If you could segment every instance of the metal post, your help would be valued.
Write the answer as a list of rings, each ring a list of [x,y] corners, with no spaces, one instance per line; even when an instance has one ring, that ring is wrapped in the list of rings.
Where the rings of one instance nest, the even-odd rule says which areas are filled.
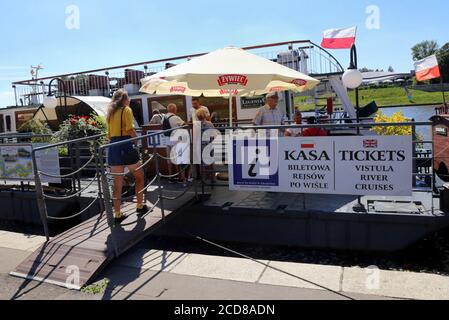
[[[82,142],[78,142],[80,143],[75,143],[75,153],[76,169],[77,171],[80,167],[81,169],[81,161],[80,163],[81,157],[81,150],[80,150],[82,146],[81,147]],[[82,190],[81,185],[81,172],[78,172],[76,175],[76,180],[78,188],[78,192]]]
[[[356,110],[357,132],[357,136],[360,136],[361,132],[360,127],[360,111],[359,92],[359,88],[355,89],[356,106]],[[349,69],[353,69],[357,70],[358,68],[358,63],[357,52],[355,44],[351,47],[350,61],[350,65]],[[353,207],[353,210],[358,213],[366,213],[367,211],[365,207],[362,203],[362,197],[358,196],[357,204]]]
[[[105,72],[107,79],[107,92],[109,98],[111,96],[111,92],[110,83],[109,71],[107,71]]]
[[[431,211],[432,209],[432,214],[433,216],[435,212],[434,199],[434,193],[436,182],[436,174],[434,166],[435,166],[434,160],[435,150],[435,136],[433,126],[432,127],[432,134],[431,132],[432,142],[432,168],[431,166],[432,172],[431,193],[432,199],[431,198],[432,203],[432,206]]]
[[[230,88],[229,99],[229,113],[230,119],[229,124],[230,122],[230,127],[234,126],[233,125],[233,106],[232,95],[232,91]]]
[[[205,192],[205,188],[204,171],[204,163],[202,158],[203,150],[202,138],[203,138],[202,126],[200,126],[200,145],[201,161],[199,166],[200,172],[199,172],[201,180],[202,186],[202,198],[204,199]]]
[[[105,210],[104,201],[104,199],[102,189],[101,177],[101,173],[100,162],[103,162],[104,160],[102,157],[100,160],[99,151],[99,144],[97,140],[95,143],[94,149],[95,157],[95,164],[97,180],[98,190],[98,194],[100,205],[100,211],[102,215]]]
[[[443,103],[446,108],[447,103],[446,105],[445,91],[443,79],[442,75],[441,78],[441,85],[442,89]]]
[[[112,198],[109,187],[108,178],[105,167],[104,160],[103,162],[104,156],[104,149],[100,147],[99,152],[99,159],[101,159],[100,164],[101,178],[103,194],[104,198],[104,206],[107,219],[111,232],[112,243],[114,247],[114,252],[117,258],[119,257],[119,253],[117,244],[116,240],[115,229],[115,222],[112,203]]]
[[[412,131],[413,147],[412,154],[413,160],[412,171],[413,169],[412,175],[413,173],[413,188],[417,187],[416,186],[416,177],[415,173],[420,173],[418,172],[417,171],[417,163],[416,159],[417,155],[416,149],[417,141],[416,143],[417,138],[416,133],[416,127],[414,126],[412,126]],[[410,121],[415,122],[415,118]]]
[[[158,152],[157,153],[156,137],[154,136],[152,141],[153,145],[153,153],[155,158],[156,156],[155,164],[158,186],[158,194],[163,221],[165,222],[165,214],[164,203],[162,187],[161,179],[160,166],[160,158]]]
[[[44,193],[40,176],[37,166],[36,153],[36,152],[33,148],[32,153],[33,169],[35,177],[35,188],[38,207],[42,224],[43,224],[44,232],[46,239],[47,243],[50,240],[48,224],[46,201],[45,203]]]
[[[13,87],[14,91],[15,101],[17,107],[18,105],[18,100],[17,93],[17,89],[16,85],[11,86]]]
[[[44,102],[45,96],[45,90],[46,92],[45,87],[44,81],[41,81],[40,83],[42,87],[42,102]]]

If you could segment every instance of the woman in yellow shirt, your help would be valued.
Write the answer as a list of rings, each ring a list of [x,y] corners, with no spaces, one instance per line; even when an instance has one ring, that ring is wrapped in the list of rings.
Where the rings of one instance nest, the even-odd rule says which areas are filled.
[[[128,94],[125,90],[121,89],[114,93],[112,100],[108,107],[107,117],[108,129],[108,137],[111,143],[115,143],[128,140],[137,136],[134,126],[134,118],[132,110],[129,106],[130,102]],[[138,159],[135,164],[126,163],[126,155],[134,151],[133,142],[126,142],[119,145],[111,146],[108,151],[108,164],[111,168],[113,174],[123,174],[126,166],[136,179],[136,193],[144,189],[144,174],[142,169],[137,170],[141,164]],[[113,195],[114,199],[113,203],[116,222],[120,223],[127,218],[121,212],[121,200],[124,178],[121,176],[114,176],[114,190]],[[140,192],[137,196],[137,211],[138,215],[147,213],[148,209],[144,202],[144,194]]]

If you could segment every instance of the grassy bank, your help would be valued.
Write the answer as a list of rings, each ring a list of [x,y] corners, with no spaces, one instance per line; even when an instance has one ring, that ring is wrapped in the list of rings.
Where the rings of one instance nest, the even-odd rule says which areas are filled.
[[[398,87],[390,87],[386,88],[369,88],[360,90],[360,105],[364,106],[375,100],[379,107],[383,107],[405,105],[415,105],[438,104],[442,104],[443,100],[441,92],[428,92],[417,90],[409,90],[413,99],[409,102],[405,89]],[[298,97],[295,97],[295,106],[300,108],[300,110],[305,112],[310,111],[314,111],[315,107],[313,101],[313,97],[309,96],[302,96]],[[350,90],[349,96],[355,105],[355,92]],[[326,103],[325,99],[320,99],[319,104],[322,105]],[[330,95],[324,95],[319,98],[325,98]],[[446,92],[446,97],[449,101],[449,96]],[[340,103],[338,100],[336,103]]]

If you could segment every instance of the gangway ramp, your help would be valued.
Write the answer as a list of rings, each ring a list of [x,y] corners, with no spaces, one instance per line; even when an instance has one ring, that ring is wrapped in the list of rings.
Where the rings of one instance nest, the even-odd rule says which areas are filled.
[[[167,191],[163,192],[166,196],[179,197],[175,200],[165,202],[163,206],[164,210],[164,215],[159,204],[155,206],[154,210],[144,217],[138,218],[135,212],[135,203],[126,204],[123,211],[129,217],[122,224],[115,227],[112,234],[107,219],[105,212],[63,233],[47,242],[20,264],[15,270],[9,273],[13,276],[35,281],[47,283],[79,290],[91,281],[113,260],[117,257],[115,247],[119,256],[124,253],[172,218],[184,208],[194,203],[196,199],[195,192],[186,192],[183,196],[181,191]],[[73,274],[79,270],[79,283],[73,283]],[[157,198],[155,199],[148,199],[149,205],[157,203]]]

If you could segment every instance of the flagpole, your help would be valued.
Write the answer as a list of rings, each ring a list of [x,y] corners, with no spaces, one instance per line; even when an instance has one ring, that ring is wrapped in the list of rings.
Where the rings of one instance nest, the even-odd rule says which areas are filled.
[[[443,101],[444,106],[448,105],[446,104],[445,91],[443,79],[442,75],[441,78],[441,87],[442,91]]]

